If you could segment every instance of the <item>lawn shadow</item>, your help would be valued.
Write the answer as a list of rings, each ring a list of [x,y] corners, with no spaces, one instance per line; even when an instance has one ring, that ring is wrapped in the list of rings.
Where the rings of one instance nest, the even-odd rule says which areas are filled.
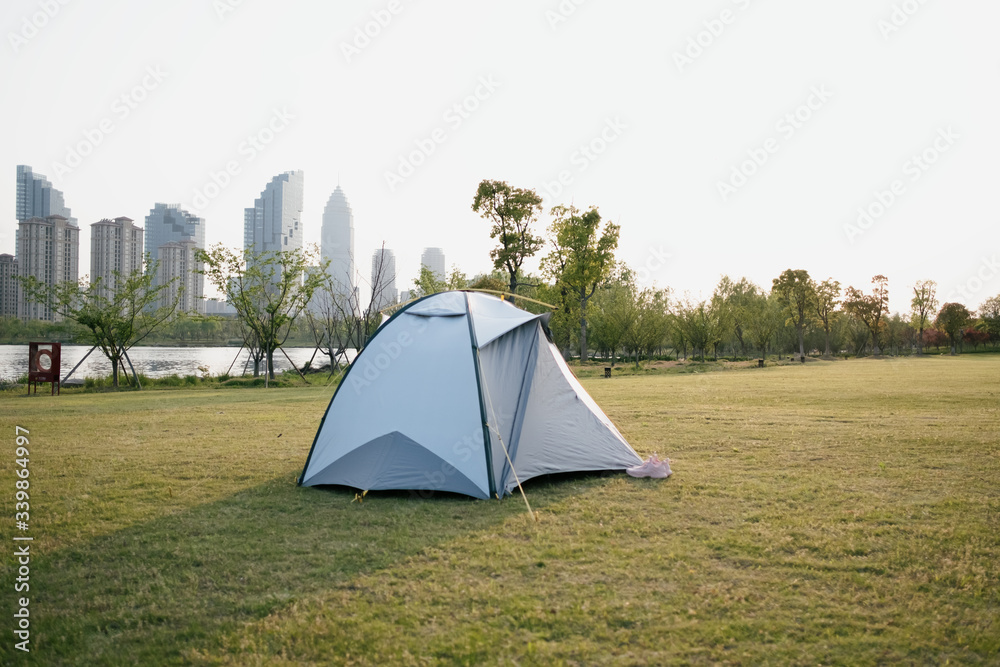
[[[226,635],[295,603],[438,546],[484,531],[496,532],[503,523],[526,512],[518,495],[498,500],[478,500],[454,494],[438,494],[429,499],[410,492],[373,492],[358,500],[356,489],[296,487],[284,475],[226,498],[169,514],[47,554],[32,561],[32,652],[24,657],[42,664],[145,664],[184,663],[186,651],[217,650]],[[581,492],[581,485],[546,481],[533,485],[532,506],[543,509]],[[608,482],[598,475],[592,475],[588,487]]]

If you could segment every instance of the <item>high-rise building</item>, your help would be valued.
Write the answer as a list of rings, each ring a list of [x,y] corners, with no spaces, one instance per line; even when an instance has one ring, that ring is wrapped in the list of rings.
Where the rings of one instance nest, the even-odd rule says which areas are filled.
[[[321,253],[324,260],[329,260],[328,274],[332,277],[335,286],[344,295],[350,295],[356,287],[354,252],[354,222],[352,209],[339,184],[329,198],[323,213],[321,243]]]
[[[421,258],[421,265],[426,267],[431,270],[436,280],[441,281],[446,280],[446,268],[444,251],[440,248],[433,247],[424,249]]]
[[[244,245],[245,250],[257,253],[303,249],[303,232],[301,222],[303,206],[304,176],[301,170],[286,172],[274,177],[254,202],[254,208],[245,208],[245,222]]]
[[[156,203],[145,219],[145,251],[152,260],[160,262],[153,283],[157,286],[173,280],[172,287],[162,293],[167,304],[172,302],[180,285],[185,287],[178,309],[184,312],[206,313],[206,305],[203,299],[205,276],[199,273],[188,274],[188,267],[201,268],[194,255],[194,248],[206,250],[205,231],[205,220],[182,209],[176,204]],[[167,245],[169,257],[163,256],[161,249]]]
[[[41,283],[49,285],[78,280],[79,260],[79,228],[62,215],[51,215],[45,218],[32,217],[19,223],[17,234],[17,259],[19,276],[33,276]],[[19,316],[22,320],[35,319],[57,321],[62,318],[53,313],[49,304],[28,299],[22,294],[19,307]]]
[[[18,263],[15,257],[9,254],[0,254],[0,317],[18,317],[18,304],[20,291],[18,279]]]
[[[156,203],[145,219],[145,253],[155,260],[157,249],[161,246],[168,243],[180,243],[186,241],[193,241],[198,248],[205,249],[205,220],[185,211],[177,204]]]
[[[103,219],[91,225],[91,234],[90,281],[92,285],[99,281],[98,293],[107,298],[113,295],[117,286],[116,272],[123,280],[136,271],[141,271],[143,266],[143,229],[133,224],[132,218],[118,217],[113,220]]]
[[[177,299],[177,312],[206,314],[206,303],[204,299],[204,275],[200,273],[204,264],[199,261],[196,252],[199,247],[195,241],[190,239],[178,242],[170,242],[160,245],[157,249],[158,262],[156,284],[169,286],[160,293],[159,307],[171,305]]]
[[[50,216],[61,216],[68,220],[71,225],[77,226],[77,220],[72,217],[70,210],[64,203],[63,193],[53,187],[51,183],[43,175],[33,173],[31,167],[24,165],[17,165],[16,218],[20,223],[33,218],[46,218]]]
[[[371,286],[373,295],[372,302],[376,310],[380,310],[396,303],[398,299],[398,293],[396,287],[396,269],[394,253],[389,249],[382,248],[374,252],[372,258]]]

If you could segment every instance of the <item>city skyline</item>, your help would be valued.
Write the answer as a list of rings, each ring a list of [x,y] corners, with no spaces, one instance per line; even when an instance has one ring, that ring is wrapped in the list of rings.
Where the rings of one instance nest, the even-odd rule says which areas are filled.
[[[992,190],[1000,92],[991,85],[1000,55],[988,28],[1000,19],[997,3],[911,3],[909,12],[893,12],[894,1],[823,3],[724,1],[716,8],[693,3],[639,4],[509,2],[495,9],[443,0],[434,10],[406,2],[387,27],[372,22],[377,7],[339,4],[278,13],[261,4],[181,1],[155,10],[107,0],[65,5],[41,27],[0,54],[5,88],[28,98],[57,95],[61,103],[8,105],[0,113],[11,133],[2,150],[8,164],[31,164],[65,194],[74,216],[89,224],[114,211],[139,219],[153,201],[175,202],[208,222],[206,243],[239,246],[245,210],[275,173],[296,169],[310,176],[303,203],[304,244],[321,243],[321,215],[332,189],[340,182],[357,217],[355,263],[385,242],[395,249],[399,274],[408,281],[418,274],[422,247],[447,247],[449,263],[471,275],[491,269],[489,224],[470,209],[478,182],[492,178],[539,192],[544,208],[534,232],[545,235],[554,205],[598,206],[603,217],[622,225],[618,256],[639,272],[643,286],[670,286],[678,297],[708,298],[722,275],[748,278],[764,288],[787,267],[865,289],[876,274],[889,276],[891,310],[908,311],[911,285],[924,278],[938,281],[940,296],[974,307],[1000,290],[995,257],[1000,241]],[[39,11],[36,1],[12,0],[9,7],[13,35]],[[0,225],[0,252],[12,252],[14,226]],[[0,211],[16,207],[16,191],[2,188]],[[454,16],[456,25],[489,26],[484,30],[455,30],[441,15]],[[959,221],[965,234],[940,234],[953,221]],[[267,34],[267,47],[247,37]],[[537,273],[537,256],[524,266]]]

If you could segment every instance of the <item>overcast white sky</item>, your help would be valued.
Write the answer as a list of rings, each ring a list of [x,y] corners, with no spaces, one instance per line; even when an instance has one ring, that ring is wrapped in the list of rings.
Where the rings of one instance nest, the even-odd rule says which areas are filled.
[[[206,218],[209,243],[242,244],[243,213],[275,173],[305,171],[305,239],[318,243],[323,206],[339,180],[355,212],[357,265],[364,270],[382,240],[396,252],[400,288],[411,285],[423,246],[444,247],[447,262],[471,274],[490,269],[488,224],[470,209],[480,179],[501,179],[544,195],[543,232],[554,204],[594,205],[622,227],[619,257],[639,269],[645,282],[707,298],[721,275],[745,276],[766,287],[785,268],[806,268],[815,279],[832,278],[867,290],[875,273],[888,275],[892,310],[906,311],[914,281],[934,278],[941,297],[975,306],[1000,291],[1000,235],[996,201],[999,139],[1000,3],[993,1],[902,0],[653,2],[594,0],[480,2],[389,0],[324,4],[299,0],[181,0],[143,3],[111,0],[8,0],[4,3],[0,164],[8,186],[0,188],[0,252],[14,252],[15,165],[27,163],[59,187],[82,227],[81,274],[89,270],[89,224],[105,217],[127,216],[141,223],[155,202],[180,203]],[[227,170],[236,172],[215,189],[212,174]],[[420,164],[410,173],[399,164],[411,158]],[[858,223],[858,208],[872,212]]]

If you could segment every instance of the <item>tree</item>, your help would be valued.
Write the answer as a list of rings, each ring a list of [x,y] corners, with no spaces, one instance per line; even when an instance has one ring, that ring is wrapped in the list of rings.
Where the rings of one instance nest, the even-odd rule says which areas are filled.
[[[713,348],[713,357],[717,362],[718,358],[719,347],[732,337],[734,319],[733,312],[724,298],[718,294],[714,294],[709,302],[708,315],[708,342]]]
[[[348,364],[348,350],[353,349],[359,353],[382,321],[381,309],[386,301],[385,288],[394,281],[395,275],[389,275],[389,265],[384,252],[376,252],[372,272],[373,284],[369,286],[367,303],[362,301],[360,290],[351,285],[345,285],[327,274],[321,275],[322,281],[315,293],[307,313],[317,348],[329,358],[331,376],[339,366]]]
[[[51,285],[40,282],[33,276],[21,277],[24,298],[49,303],[52,310],[65,318],[77,322],[87,330],[85,341],[99,348],[112,365],[112,383],[116,389],[119,385],[119,372],[127,358],[127,350],[151,335],[175,314],[181,294],[179,289],[172,301],[157,308],[163,293],[172,287],[172,282],[154,286],[157,264],[147,257],[146,270],[137,269],[127,275],[113,271],[113,285],[106,287],[100,277],[89,283],[85,280]]]
[[[469,283],[467,276],[454,265],[451,273],[446,277],[439,277],[426,265],[422,264],[419,278],[414,279],[414,288],[410,292],[410,298],[414,299],[440,292],[452,290],[468,289]]]
[[[988,299],[981,304],[978,310],[983,330],[987,332],[991,344],[995,347],[1000,343],[1000,294]]]
[[[666,330],[666,315],[668,296],[668,292],[647,288],[640,291],[634,292],[631,309],[631,316],[625,329],[622,341],[626,349],[633,352],[635,367],[638,368],[640,363],[640,354],[644,352],[648,354],[662,343]]]
[[[784,320],[782,307],[776,298],[762,291],[749,298],[747,313],[747,331],[753,344],[761,351],[761,358],[766,358],[767,349],[772,339]]]
[[[911,350],[916,337],[916,332],[909,320],[898,313],[886,318],[885,341],[892,351],[892,353],[898,355],[902,347],[909,345]]]
[[[773,280],[772,293],[784,310],[790,322],[794,325],[797,333],[800,357],[804,359],[804,329],[816,307],[817,298],[815,282],[811,279],[807,271],[786,269],[779,277]]]
[[[963,329],[971,325],[973,319],[972,315],[963,304],[955,303],[945,303],[941,308],[935,320],[935,326],[948,336],[952,355],[957,354],[956,344],[961,338]]]
[[[613,274],[608,278],[595,295],[595,311],[593,321],[596,336],[610,353],[612,367],[615,365],[617,350],[621,347],[629,327],[634,324],[636,316],[636,307],[635,303],[636,289],[634,273],[622,262],[615,266]]]
[[[208,251],[198,250],[199,259],[204,263],[203,272],[234,308],[243,327],[245,345],[250,349],[254,362],[254,376],[260,375],[260,361],[266,361],[267,378],[274,379],[273,355],[286,341],[295,321],[308,305],[314,293],[325,282],[327,262],[317,268],[318,249],[256,252],[249,250],[237,252],[218,244]]]
[[[877,357],[880,353],[879,341],[883,326],[883,318],[888,310],[888,278],[882,275],[877,275],[872,278],[872,282],[875,286],[871,294],[867,295],[853,287],[848,287],[845,295],[844,308],[865,325],[871,335],[873,354]]]
[[[490,237],[499,240],[499,245],[490,252],[496,269],[507,270],[510,293],[517,294],[520,270],[524,260],[536,254],[543,246],[545,240],[531,233],[531,227],[542,210],[542,198],[533,190],[513,188],[503,181],[483,180],[479,185],[471,209],[493,223]]]
[[[916,282],[913,288],[914,296],[911,302],[911,324],[918,332],[918,354],[923,354],[923,331],[930,322],[938,304],[936,297],[936,283],[930,279]]]
[[[614,266],[614,252],[617,247],[620,229],[616,224],[606,223],[601,231],[601,218],[597,208],[593,207],[581,215],[575,207],[560,206],[553,207],[551,212],[555,218],[550,227],[550,241],[554,250],[542,260],[542,271],[571,294],[579,305],[581,364],[587,360],[587,307],[598,286],[609,276]]]
[[[414,280],[414,288],[410,293],[411,298],[417,298],[444,291],[448,289],[447,281],[438,277],[438,275],[425,264],[421,264],[420,273],[419,277]]]
[[[759,287],[744,277],[735,282],[724,274],[717,286],[714,294],[722,298],[728,311],[729,323],[741,349],[741,353],[746,356],[747,352],[746,345],[746,324],[748,306],[754,296],[759,295]]]
[[[822,324],[825,335],[825,347],[824,356],[828,358],[831,354],[830,341],[831,327],[839,304],[840,292],[840,283],[831,278],[824,281],[816,286],[816,300],[814,304],[815,313]]]
[[[711,321],[710,306],[704,301],[695,303],[688,297],[681,301],[677,302],[673,311],[676,322],[682,333],[683,338],[692,348],[692,354],[700,350],[702,361],[705,361],[705,352],[711,338]]]

